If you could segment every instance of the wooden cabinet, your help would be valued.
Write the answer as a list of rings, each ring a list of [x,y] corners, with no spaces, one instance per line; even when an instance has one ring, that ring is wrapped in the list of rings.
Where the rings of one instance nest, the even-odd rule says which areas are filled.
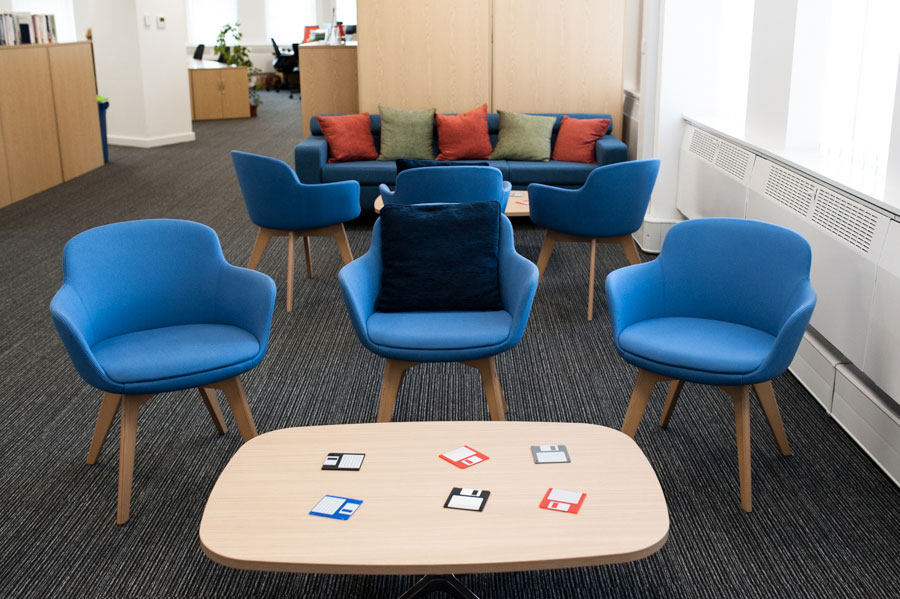
[[[0,133],[0,189],[0,206],[17,201],[101,166],[103,162],[91,49],[89,41],[70,44],[29,45],[0,47]]]
[[[189,63],[192,116],[192,120],[203,120],[237,118],[246,118],[250,116],[249,100],[248,67],[235,67],[211,61],[191,60]]]

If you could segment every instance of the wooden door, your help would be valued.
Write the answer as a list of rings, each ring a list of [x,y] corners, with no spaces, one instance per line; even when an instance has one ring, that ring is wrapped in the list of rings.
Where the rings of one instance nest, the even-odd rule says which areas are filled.
[[[220,70],[222,85],[222,118],[246,118],[250,116],[248,71],[247,67],[235,67]]]
[[[103,165],[103,156],[91,48],[89,43],[75,44],[49,47],[50,70],[53,87],[53,97],[56,111],[62,169],[64,180],[71,179]]]
[[[5,143],[6,163],[11,201],[17,201],[63,182],[48,54],[45,47],[24,48],[15,47],[0,50],[0,120]]]
[[[219,74],[222,69],[197,69],[189,71],[191,75],[192,103],[194,119],[199,120],[219,119],[223,118],[222,97],[222,82]]]

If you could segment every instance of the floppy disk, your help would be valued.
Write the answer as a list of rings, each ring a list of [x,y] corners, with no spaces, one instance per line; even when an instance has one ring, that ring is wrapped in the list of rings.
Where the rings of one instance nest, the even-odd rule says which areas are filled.
[[[486,455],[479,452],[468,446],[465,446],[443,453],[439,457],[459,468],[464,469],[482,462],[490,458]]]
[[[570,513],[577,514],[583,504],[586,497],[586,493],[573,492],[554,488],[549,488],[539,505],[539,508]]]
[[[342,520],[347,520],[353,515],[363,502],[362,500],[330,495],[325,495],[313,508],[309,513],[311,515]]]
[[[445,508],[466,510],[473,511],[482,511],[490,495],[490,491],[466,488],[453,488],[444,505]]]

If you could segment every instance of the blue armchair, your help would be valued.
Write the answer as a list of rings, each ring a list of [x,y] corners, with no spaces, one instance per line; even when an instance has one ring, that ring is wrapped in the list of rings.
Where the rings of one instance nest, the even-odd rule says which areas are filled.
[[[63,284],[49,305],[53,322],[78,373],[89,384],[105,392],[86,463],[95,464],[118,408],[122,406],[117,523],[128,521],[139,407],[156,394],[198,387],[220,435],[227,431],[214,389],[223,390],[245,442],[258,434],[238,375],[257,366],[266,353],[275,298],[275,285],[268,276],[226,263],[215,231],[202,224],[185,221],[160,219],[118,223],[91,229],[71,238],[63,251]]]
[[[749,393],[752,385],[783,455],[791,454],[770,380],[786,370],[794,356],[815,307],[816,296],[809,282],[811,250],[805,239],[790,230],[767,223],[740,219],[712,218],[681,222],[670,230],[657,260],[616,270],[605,279],[615,347],[624,360],[640,369],[621,431],[634,437],[656,381],[670,382],[660,426],[667,426],[685,381],[722,387],[734,400],[742,508],[749,512],[752,508],[750,450]]]
[[[334,237],[345,265],[353,259],[343,223],[360,216],[359,182],[351,181],[312,185],[303,185],[293,170],[284,162],[273,158],[232,150],[232,158],[251,221],[260,228],[247,267],[255,270],[273,236],[288,236],[288,253],[286,310],[291,312],[293,295],[294,249],[296,239],[303,236],[308,278],[313,276],[311,258],[310,237]]]
[[[508,218],[500,214],[499,259],[500,289],[504,310],[493,311],[401,312],[384,313],[374,311],[380,288],[382,272],[380,218],[374,225],[370,249],[365,255],[342,268],[339,280],[352,325],[360,342],[373,353],[386,358],[377,422],[391,421],[396,397],[405,372],[414,365],[427,362],[461,362],[479,371],[492,420],[504,420],[508,410],[501,388],[494,357],[516,345],[523,336],[537,285],[538,275],[535,265],[515,252],[512,226]]]
[[[503,181],[500,169],[487,166],[441,166],[439,167],[423,167],[406,170],[397,175],[396,189],[392,192],[386,184],[379,184],[379,190],[384,204],[454,203],[488,201],[498,201],[501,205],[501,212],[505,212],[511,188],[511,182]]]
[[[659,159],[623,162],[600,167],[591,172],[583,186],[576,190],[558,188],[536,183],[528,186],[531,221],[547,230],[537,264],[541,278],[557,242],[590,242],[589,290],[587,320],[592,320],[593,310],[595,258],[596,242],[620,244],[630,264],[641,263],[632,234],[641,227],[659,169]]]

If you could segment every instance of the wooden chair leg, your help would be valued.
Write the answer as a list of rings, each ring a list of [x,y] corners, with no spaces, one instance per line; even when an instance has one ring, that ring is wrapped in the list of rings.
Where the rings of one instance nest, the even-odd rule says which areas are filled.
[[[311,255],[310,236],[304,236],[304,245],[306,261],[307,277],[309,279],[313,278],[313,272],[312,268]]]
[[[753,386],[765,415],[772,431],[780,451],[784,456],[788,456],[792,453],[790,448],[777,404],[771,381],[767,381],[762,383],[758,383]]]
[[[749,385],[740,386],[722,387],[734,399],[734,407],[740,486],[741,505],[745,512],[752,512],[752,495],[750,422],[749,403]]]
[[[494,356],[465,362],[464,364],[477,369],[481,376],[483,387],[489,410],[492,421],[501,421],[505,420],[505,401],[499,379]]]
[[[681,391],[684,384],[684,380],[674,380],[670,382],[666,399],[659,424],[659,428],[666,428],[673,412]]]
[[[200,387],[198,389],[201,395],[219,434],[221,435],[227,433],[227,428],[214,388]]]
[[[103,396],[93,436],[86,461],[88,465],[92,465],[96,463],[105,440],[114,418],[118,410],[123,395],[106,392]]]
[[[287,273],[286,311],[290,313],[292,308],[293,290],[294,261],[295,259],[295,242],[296,236],[294,232],[288,232],[288,250]]]
[[[250,257],[247,268],[252,269],[256,269],[267,247],[272,236],[271,232],[264,228],[260,227]]]
[[[539,282],[548,263],[556,242],[555,236],[553,231],[547,230],[538,259],[537,265],[539,272]]]
[[[245,443],[248,441],[259,435],[258,434],[243,387],[238,376],[236,376],[210,385],[208,385],[222,390],[230,407],[237,426]]]
[[[595,263],[596,243],[596,239],[591,239],[590,244],[589,288],[587,320],[591,322],[593,314],[595,275]]]
[[[344,264],[347,264],[353,261],[353,257],[348,238],[343,224],[339,224],[333,236],[336,242]]]
[[[638,373],[624,420],[621,431],[627,435],[633,438],[635,435],[655,384],[660,381],[667,380],[666,378],[646,370],[641,369]]]
[[[418,363],[390,359],[386,359],[382,384],[379,407],[376,418],[376,422],[390,422],[391,420],[396,400],[401,383],[406,371]]]
[[[640,264],[641,262],[640,256],[635,241],[631,235],[626,235],[621,239],[620,243],[627,259],[631,265]]]
[[[122,525],[128,521],[130,513],[130,502],[131,496],[139,410],[141,405],[152,397],[152,395],[126,396],[122,396],[121,405],[122,409],[121,422],[119,472],[118,481],[117,514],[117,524]]]

